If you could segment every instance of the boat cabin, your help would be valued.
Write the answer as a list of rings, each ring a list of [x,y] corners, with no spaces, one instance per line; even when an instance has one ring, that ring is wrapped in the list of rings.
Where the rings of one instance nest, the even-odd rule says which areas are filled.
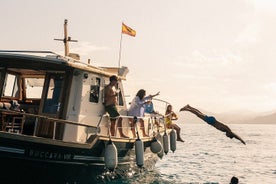
[[[89,64],[82,63],[75,59],[58,55],[51,52],[41,53],[36,54],[46,54],[46,56],[36,56],[17,51],[16,53],[0,52],[0,99],[1,121],[0,127],[2,131],[16,131],[23,134],[63,140],[73,142],[86,142],[90,133],[95,133],[95,131],[101,131],[101,133],[108,134],[107,129],[99,130],[99,122],[102,127],[108,127],[108,118],[104,117],[105,112],[104,107],[104,88],[109,82],[109,77],[114,74],[119,74],[118,88],[120,89],[120,93],[118,97],[118,108],[121,115],[126,115],[126,105],[122,83],[128,71],[127,67],[117,68],[103,68],[95,67]]]

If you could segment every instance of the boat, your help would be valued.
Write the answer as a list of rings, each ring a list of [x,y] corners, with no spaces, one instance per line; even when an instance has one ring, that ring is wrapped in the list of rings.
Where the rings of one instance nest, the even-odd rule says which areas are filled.
[[[164,116],[157,114],[147,114],[143,117],[133,117],[127,116],[127,102],[125,96],[123,83],[129,70],[125,67],[97,67],[88,62],[81,62],[79,55],[69,52],[68,42],[76,41],[67,36],[67,19],[64,23],[64,39],[55,39],[64,41],[65,49],[65,56],[49,51],[42,51],[0,50],[0,57],[0,143],[1,183],[20,183],[24,182],[33,183],[82,183],[96,182],[125,177],[130,177],[144,170],[154,167],[155,163],[168,151],[168,140],[166,136],[172,135],[173,130],[166,129],[164,125]],[[121,138],[117,132],[118,126],[114,136],[110,136],[110,119],[104,108],[104,90],[111,75],[117,75],[119,92],[118,97],[118,109],[123,119],[123,132],[130,138]],[[144,118],[145,126],[149,136],[143,137],[140,129],[136,127],[137,137],[133,137],[130,130],[129,118]],[[164,107],[169,103],[156,98],[155,100],[163,103]]]

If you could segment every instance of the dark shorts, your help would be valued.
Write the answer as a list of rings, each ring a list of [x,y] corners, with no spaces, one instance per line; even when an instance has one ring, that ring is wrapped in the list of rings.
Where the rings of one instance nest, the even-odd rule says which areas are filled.
[[[216,119],[212,116],[205,116],[204,119],[204,121],[211,125],[214,125],[216,121]]]
[[[107,105],[109,106],[105,106],[105,109],[106,111],[109,115],[111,119],[114,119],[119,118],[117,117],[121,115],[119,114],[117,109],[115,105]]]

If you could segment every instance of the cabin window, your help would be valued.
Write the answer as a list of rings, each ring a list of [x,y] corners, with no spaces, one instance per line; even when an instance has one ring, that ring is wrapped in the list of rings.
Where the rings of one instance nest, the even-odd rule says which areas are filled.
[[[46,85],[47,87],[46,99],[45,100],[43,109],[43,113],[54,114],[58,112],[60,108],[60,98],[63,81],[63,77],[58,75],[52,75],[51,74],[50,79]]]
[[[125,105],[124,104],[123,99],[122,92],[121,89],[118,95],[118,104],[121,106]]]
[[[97,103],[99,102],[100,88],[100,78],[96,78],[95,81],[95,83],[94,84],[90,86],[90,102]]]
[[[44,83],[44,78],[25,78],[26,95],[26,98],[29,99],[36,99],[41,98],[42,91]]]
[[[17,76],[12,74],[7,74],[6,82],[5,84],[3,96],[18,98],[19,98],[19,93],[20,95],[19,89],[20,89],[19,85],[19,81]]]

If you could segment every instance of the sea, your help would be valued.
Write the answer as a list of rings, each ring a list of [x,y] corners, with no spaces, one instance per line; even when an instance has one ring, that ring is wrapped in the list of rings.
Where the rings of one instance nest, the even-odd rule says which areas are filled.
[[[233,175],[239,179],[239,184],[276,184],[276,125],[266,124],[228,124],[229,128],[243,139],[246,143],[246,146],[237,140],[226,137],[224,133],[206,124],[201,124],[180,124],[181,130],[181,135],[185,142],[177,142],[177,148],[175,152],[171,151],[156,163],[155,168],[128,179],[120,179],[107,182],[107,183],[138,184],[229,184]]]

